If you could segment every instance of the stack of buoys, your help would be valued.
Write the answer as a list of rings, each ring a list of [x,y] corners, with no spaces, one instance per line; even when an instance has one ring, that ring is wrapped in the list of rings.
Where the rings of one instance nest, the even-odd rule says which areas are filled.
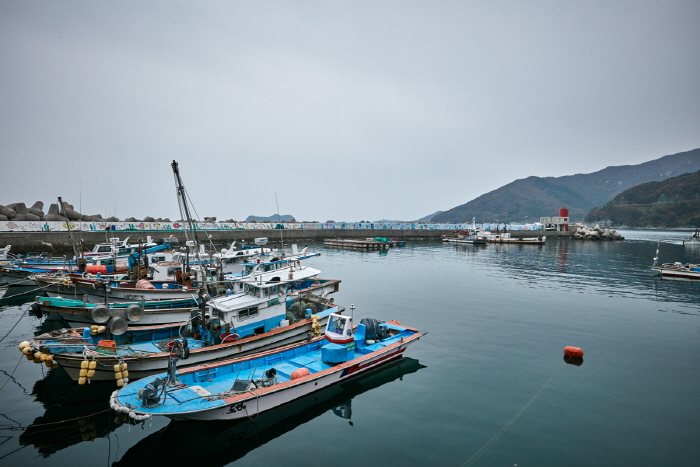
[[[85,384],[94,376],[97,364],[96,360],[83,360],[81,363],[81,371],[80,369],[78,384],[83,385]]]
[[[28,360],[33,360],[34,356],[34,350],[31,346],[31,345],[29,341],[24,341],[20,343],[18,347],[21,352],[26,356]]]
[[[113,410],[117,412],[126,414],[135,421],[142,421],[147,419],[151,417],[151,415],[146,413],[141,412],[137,412],[130,408],[122,405],[118,401],[118,389],[111,394],[110,399],[110,406]]]
[[[311,317],[312,323],[311,328],[313,332],[315,337],[321,336],[321,332],[320,319],[317,315],[312,315]]]
[[[577,366],[581,366],[583,362],[583,356],[584,352],[581,348],[570,346],[564,347],[564,361],[569,364],[572,364]]]
[[[54,368],[58,366],[53,359],[53,355],[34,349],[29,341],[24,341],[18,345],[19,350],[25,355],[28,360],[32,360],[36,363],[45,363],[45,366],[49,368]]]
[[[113,368],[114,370],[116,383],[118,387],[121,387],[128,383],[128,366],[126,362],[121,362],[114,365]]]

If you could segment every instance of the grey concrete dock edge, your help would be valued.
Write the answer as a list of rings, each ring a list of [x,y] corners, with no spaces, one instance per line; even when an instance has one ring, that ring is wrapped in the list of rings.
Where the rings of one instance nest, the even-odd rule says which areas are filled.
[[[285,243],[305,241],[321,241],[326,238],[364,238],[385,237],[391,240],[416,241],[427,240],[437,240],[443,235],[453,235],[453,230],[348,229],[283,229],[281,234]],[[18,253],[30,251],[63,251],[72,249],[68,232],[13,232],[0,232],[0,247],[12,245],[11,252]],[[217,244],[240,240],[244,240],[248,243],[259,237],[267,237],[270,243],[280,243],[280,230],[203,230],[197,232],[200,240],[205,241],[211,234],[211,240]],[[164,238],[172,234],[183,244],[185,239],[184,232],[176,231],[141,231],[125,231],[109,232],[108,236],[123,239],[131,235],[130,241],[135,242],[142,238],[144,242],[149,235],[158,243]],[[513,237],[528,237],[545,235],[549,238],[567,238],[572,236],[574,232],[532,231],[510,231]],[[88,247],[106,240],[105,232],[88,231],[83,232],[73,232],[73,238],[81,238],[84,244]]]

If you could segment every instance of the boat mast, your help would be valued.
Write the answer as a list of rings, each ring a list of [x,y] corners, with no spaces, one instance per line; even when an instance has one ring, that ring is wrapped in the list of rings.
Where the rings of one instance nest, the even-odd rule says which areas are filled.
[[[279,211],[279,206],[277,198],[277,193],[275,193],[276,204],[278,217],[278,225],[281,225],[281,219]],[[280,231],[281,251],[284,251],[284,245],[282,231],[284,229],[280,229]],[[261,253],[265,252],[264,251],[264,246],[261,246]]]
[[[192,219],[186,198],[187,198],[184,186],[179,173],[178,163],[174,160],[171,165],[174,173],[175,181],[180,213],[187,223],[187,228],[185,231],[186,241],[192,240],[194,247],[194,255],[199,266],[199,270],[201,274],[201,281],[206,287],[207,277],[206,268],[201,258],[198,238],[193,220]],[[186,261],[185,268],[189,269],[189,261]]]
[[[75,255],[75,259],[77,263],[79,257],[81,257],[78,252],[78,249],[76,248],[76,244],[73,238],[72,231],[70,225],[70,221],[67,217],[67,215],[64,204],[62,200],[62,197],[58,197],[58,201],[64,216],[69,234],[70,241]]]

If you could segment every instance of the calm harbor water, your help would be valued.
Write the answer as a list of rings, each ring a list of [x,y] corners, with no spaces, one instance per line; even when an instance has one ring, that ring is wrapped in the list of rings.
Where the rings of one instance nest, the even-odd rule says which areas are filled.
[[[660,261],[700,262],[700,248],[683,247],[681,240],[691,232],[623,231],[626,241],[605,243],[548,240],[545,246],[487,245],[445,245],[438,242],[415,242],[383,253],[323,249],[322,244],[309,244],[323,254],[307,263],[323,271],[322,277],[342,279],[335,303],[355,307],[355,322],[364,316],[398,321],[428,332],[398,365],[328,391],[323,391],[243,423],[188,423],[156,419],[136,426],[123,423],[107,406],[112,384],[75,385],[59,370],[51,370],[24,359],[15,345],[41,329],[60,324],[23,316],[26,303],[0,305],[0,350],[0,466],[73,466],[78,462],[93,465],[151,465],[190,460],[206,466],[312,465],[569,466],[631,465],[642,466],[696,466],[700,457],[700,368],[700,284],[654,280],[649,271],[658,245]],[[581,367],[564,363],[563,347],[578,346],[586,352]]]

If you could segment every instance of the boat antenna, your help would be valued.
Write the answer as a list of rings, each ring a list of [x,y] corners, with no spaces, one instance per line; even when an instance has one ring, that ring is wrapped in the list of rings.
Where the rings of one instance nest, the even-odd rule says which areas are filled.
[[[278,201],[277,197],[277,193],[275,193],[276,204],[277,210],[278,220],[278,224],[281,225],[281,219],[280,214]],[[280,231],[280,235],[282,251],[284,248],[283,236],[282,231],[283,229],[279,229]],[[261,252],[263,251],[261,248]]]

